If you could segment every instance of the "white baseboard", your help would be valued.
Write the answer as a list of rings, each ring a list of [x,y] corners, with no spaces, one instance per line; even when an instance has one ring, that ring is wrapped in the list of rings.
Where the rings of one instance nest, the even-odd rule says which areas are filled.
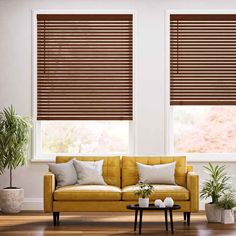
[[[25,197],[24,202],[22,206],[22,210],[43,210],[43,198],[26,198]]]
[[[201,211],[205,210],[205,202],[200,201],[199,204],[199,210]]]

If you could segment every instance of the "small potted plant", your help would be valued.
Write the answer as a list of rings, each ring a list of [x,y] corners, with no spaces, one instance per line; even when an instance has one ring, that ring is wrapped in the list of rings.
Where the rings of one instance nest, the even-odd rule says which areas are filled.
[[[221,222],[224,224],[234,224],[234,209],[232,208],[236,207],[236,203],[234,195],[232,192],[227,192],[229,193],[224,194],[219,200],[217,204],[220,209],[221,207]]]
[[[29,139],[29,133],[31,125],[31,122],[29,118],[23,117],[17,115],[15,110],[13,106],[4,109],[0,114],[0,175],[7,169],[9,170],[9,187],[0,190],[0,199],[1,209],[3,213],[17,213],[21,210],[21,206],[23,202],[24,198],[24,189],[13,186],[13,177],[12,173],[18,166],[22,166],[26,164],[27,160],[27,156]]]
[[[148,207],[149,205],[149,198],[152,193],[153,193],[154,189],[154,187],[153,186],[148,184],[140,183],[139,185],[138,183],[138,188],[134,193],[135,195],[139,197],[139,206],[142,207]]]
[[[231,185],[230,187],[229,182],[230,177],[226,174],[225,170],[225,166],[216,165],[214,166],[210,163],[209,162],[208,166],[204,166],[206,172],[210,177],[209,179],[204,181],[202,185],[201,193],[200,195],[201,199],[206,199],[210,197],[211,198],[211,202],[205,204],[205,209],[208,222],[221,222],[221,210],[218,206],[217,204],[219,200],[220,197],[226,192],[231,189]]]

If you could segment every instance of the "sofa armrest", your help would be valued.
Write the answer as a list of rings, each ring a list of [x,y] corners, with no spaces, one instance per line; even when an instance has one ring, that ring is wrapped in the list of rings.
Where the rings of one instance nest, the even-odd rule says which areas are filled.
[[[199,176],[194,172],[188,172],[187,175],[187,189],[189,190],[190,194],[190,200],[191,208],[191,212],[198,211],[199,209]]]
[[[55,180],[55,175],[52,173],[50,172],[44,175],[44,212],[46,213],[53,212],[53,194],[55,190],[56,185]]]

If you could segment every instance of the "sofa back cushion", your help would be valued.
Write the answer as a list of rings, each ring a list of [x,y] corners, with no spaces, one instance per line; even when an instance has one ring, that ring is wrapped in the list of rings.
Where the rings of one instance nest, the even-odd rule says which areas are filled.
[[[186,175],[187,171],[186,162],[186,157],[184,156],[123,156],[122,159],[122,187],[138,184],[139,178],[137,166],[137,162],[148,165],[166,164],[167,163],[176,162],[175,177],[176,184],[186,187]]]
[[[108,185],[112,185],[115,186],[120,187],[120,157],[118,156],[57,156],[56,159],[56,163],[63,163],[68,161],[74,158],[81,161],[93,161],[104,160],[103,165],[103,177],[105,181]]]

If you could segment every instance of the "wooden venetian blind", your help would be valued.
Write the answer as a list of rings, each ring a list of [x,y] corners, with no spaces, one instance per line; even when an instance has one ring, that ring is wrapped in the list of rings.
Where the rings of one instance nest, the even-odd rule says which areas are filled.
[[[208,14],[198,15],[200,14],[187,15],[174,14],[170,16],[170,105],[236,105],[236,15]]]
[[[115,14],[109,15],[100,14],[90,15],[82,14],[78,15],[74,14],[67,15],[61,14],[39,14],[37,17],[37,120],[132,120],[132,15]]]

